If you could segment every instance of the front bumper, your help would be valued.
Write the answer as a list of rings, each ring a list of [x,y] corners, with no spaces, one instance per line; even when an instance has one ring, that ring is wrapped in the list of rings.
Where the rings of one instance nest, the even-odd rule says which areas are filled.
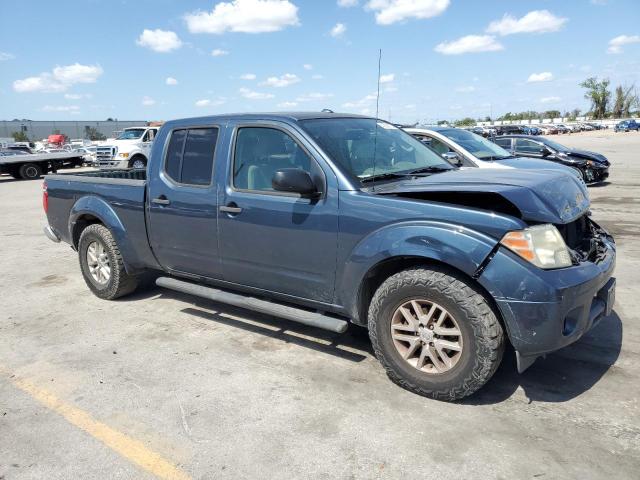
[[[129,164],[129,159],[118,159],[117,157],[109,160],[104,160],[100,159],[98,162],[98,168],[107,170],[108,169],[124,169],[128,168]]]
[[[561,348],[575,342],[610,312],[614,302],[615,280],[612,276],[615,267],[616,253],[614,240],[606,234],[597,240],[601,243],[596,261],[585,261],[576,266],[555,270],[542,270],[528,263],[504,247],[500,247],[478,280],[492,295],[503,318],[510,340],[518,355],[519,370],[522,371],[538,357]]]

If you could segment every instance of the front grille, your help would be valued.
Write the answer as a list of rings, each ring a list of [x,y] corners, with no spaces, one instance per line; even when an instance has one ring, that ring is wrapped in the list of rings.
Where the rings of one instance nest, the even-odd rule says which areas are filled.
[[[112,160],[115,154],[114,147],[97,147],[96,153],[96,157],[98,161],[99,162]]]
[[[572,249],[580,248],[585,239],[591,238],[591,234],[589,226],[589,219],[587,215],[584,215],[579,218],[567,224],[560,225],[556,225],[564,240],[568,247]]]

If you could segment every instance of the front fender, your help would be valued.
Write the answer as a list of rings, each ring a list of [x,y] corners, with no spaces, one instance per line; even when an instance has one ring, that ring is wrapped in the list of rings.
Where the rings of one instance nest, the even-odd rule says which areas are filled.
[[[496,239],[462,226],[432,221],[419,221],[389,225],[371,233],[358,243],[344,265],[338,289],[338,302],[344,306],[354,320],[358,317],[358,303],[360,288],[368,273],[379,264],[393,258],[416,257],[443,263],[472,276],[498,242]]]
[[[98,196],[90,195],[81,198],[74,204],[70,212],[68,224],[69,237],[72,241],[75,249],[78,246],[74,238],[74,231],[77,223],[83,216],[88,215],[95,217],[109,229],[117,243],[124,261],[125,268],[129,274],[141,267],[136,262],[136,253],[135,249],[127,235],[126,230],[121,220],[111,206],[104,200]]]

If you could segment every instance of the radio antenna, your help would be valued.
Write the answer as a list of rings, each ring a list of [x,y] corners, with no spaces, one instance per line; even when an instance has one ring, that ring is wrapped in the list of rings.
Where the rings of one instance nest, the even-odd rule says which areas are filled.
[[[378,125],[379,108],[380,88],[381,65],[382,49],[379,49],[378,65],[377,74],[377,86],[376,103],[375,124],[374,145],[373,158],[372,162],[373,162],[372,174],[373,178],[372,186],[372,190],[375,191],[375,171],[376,165],[377,147]]]

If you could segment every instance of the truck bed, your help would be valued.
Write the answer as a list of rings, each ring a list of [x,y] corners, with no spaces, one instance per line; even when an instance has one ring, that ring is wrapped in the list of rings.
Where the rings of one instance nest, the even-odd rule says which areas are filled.
[[[29,153],[14,155],[0,156],[0,165],[17,164],[39,162],[45,161],[66,160],[83,157],[83,154],[78,152],[61,152],[57,153],[35,153],[31,154]]]
[[[132,267],[155,265],[155,262],[147,241],[145,210],[146,190],[146,170],[123,170],[121,171],[94,171],[64,174],[50,174],[45,177],[48,199],[48,219],[50,227],[61,240],[74,245],[77,240],[73,238],[75,225],[79,222],[90,222],[97,217],[103,223],[119,225],[112,232],[118,243],[129,250],[127,257],[132,259]]]

